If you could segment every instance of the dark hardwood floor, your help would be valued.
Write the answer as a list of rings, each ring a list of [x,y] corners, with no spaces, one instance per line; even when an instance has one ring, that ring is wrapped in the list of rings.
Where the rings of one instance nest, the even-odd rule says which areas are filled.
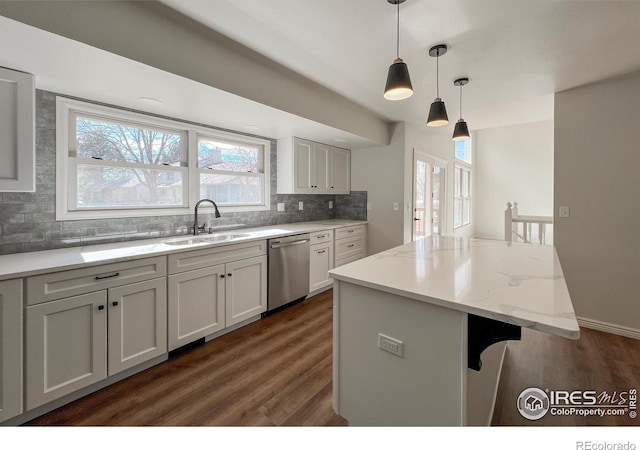
[[[329,290],[273,315],[176,356],[168,361],[31,421],[28,425],[201,426],[258,426],[281,425],[317,426],[346,425],[346,421],[334,413],[331,400],[332,356],[332,291]],[[533,422],[521,417],[515,407],[517,396],[527,387],[547,387],[551,389],[591,389],[617,391],[640,387],[638,356],[640,352],[640,341],[583,329],[581,341],[573,341],[523,329],[523,339],[519,342],[510,342],[503,369],[493,425],[636,425],[638,420],[616,417],[599,418],[549,417]]]

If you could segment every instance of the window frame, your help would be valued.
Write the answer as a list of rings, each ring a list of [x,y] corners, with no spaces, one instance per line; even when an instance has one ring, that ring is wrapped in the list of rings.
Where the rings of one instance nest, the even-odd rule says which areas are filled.
[[[208,127],[133,111],[76,100],[57,95],[56,102],[56,220],[75,220],[182,215],[191,214],[198,200],[200,200],[199,194],[198,141],[198,136],[204,136],[225,142],[230,142],[260,148],[258,173],[260,174],[263,197],[261,204],[237,205],[225,205],[218,207],[221,213],[228,213],[270,210],[270,165],[271,141]],[[76,169],[77,159],[70,155],[71,150],[75,156],[75,119],[77,115],[117,122],[128,125],[146,127],[180,133],[184,133],[184,142],[180,144],[186,147],[181,151],[180,166],[158,166],[158,170],[182,171],[183,175],[183,206],[163,206],[87,209],[78,210],[69,208],[76,205],[71,201],[77,198],[76,185]]]

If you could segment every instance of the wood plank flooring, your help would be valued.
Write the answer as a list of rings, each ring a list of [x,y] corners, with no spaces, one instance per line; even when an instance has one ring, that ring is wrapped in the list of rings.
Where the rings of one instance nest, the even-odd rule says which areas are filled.
[[[203,426],[264,426],[279,425],[324,426],[347,425],[346,421],[333,412],[331,395],[332,361],[332,294],[329,290],[271,316],[192,349],[165,362],[34,420],[28,425]],[[633,387],[640,388],[640,341],[585,329],[579,342],[523,329],[523,340],[510,342],[505,360],[493,421],[493,425],[638,425],[640,420],[617,417],[546,417],[538,421],[529,421],[520,416],[515,407],[516,399],[522,390],[529,387],[564,389],[626,390]]]
[[[522,328],[522,341],[509,341],[507,349],[492,424],[497,425],[534,426],[599,426],[640,425],[640,418],[630,418],[628,414],[621,416],[552,416],[549,412],[539,420],[531,421],[521,416],[516,408],[517,398],[524,389],[531,387],[553,390],[594,390],[599,393],[605,391],[611,395],[615,392],[619,394],[633,389],[640,390],[640,340],[633,339],[589,329],[581,328],[581,338],[577,341]]]

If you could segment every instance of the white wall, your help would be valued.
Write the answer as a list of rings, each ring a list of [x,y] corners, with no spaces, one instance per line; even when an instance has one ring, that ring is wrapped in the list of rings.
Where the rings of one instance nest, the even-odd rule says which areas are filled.
[[[371,209],[367,213],[368,224],[367,229],[367,254],[374,254],[402,244],[403,240],[403,202],[405,130],[405,123],[397,123],[392,126],[390,145],[366,149],[354,149],[351,153],[351,189],[355,191],[367,190],[367,200],[371,205]],[[393,209],[394,202],[398,202],[398,211]]]
[[[638,131],[640,120],[640,77],[617,80],[558,93],[555,97],[555,173],[554,180],[555,224],[555,243],[577,315],[606,329],[606,323],[635,333],[640,338],[640,142]],[[570,218],[557,218],[558,206],[570,206]]]
[[[552,120],[476,131],[473,136],[474,154],[474,190],[473,194],[474,206],[475,236],[480,238],[504,240],[504,212],[507,202],[518,202],[520,215],[553,216],[553,179],[554,125]],[[546,244],[553,244],[552,227],[547,226]],[[537,236],[535,228],[532,233]]]

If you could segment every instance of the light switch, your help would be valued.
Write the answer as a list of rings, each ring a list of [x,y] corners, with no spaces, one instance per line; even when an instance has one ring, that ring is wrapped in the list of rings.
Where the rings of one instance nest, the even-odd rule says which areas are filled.
[[[298,206],[299,210],[303,210],[303,202],[301,201],[299,201]]]
[[[333,209],[333,201],[329,201],[329,209]]]
[[[570,216],[570,207],[568,206],[560,206],[559,209],[559,217],[562,218],[569,218]]]
[[[399,202],[393,202],[393,209],[394,211],[398,211],[399,208],[398,203]]]

